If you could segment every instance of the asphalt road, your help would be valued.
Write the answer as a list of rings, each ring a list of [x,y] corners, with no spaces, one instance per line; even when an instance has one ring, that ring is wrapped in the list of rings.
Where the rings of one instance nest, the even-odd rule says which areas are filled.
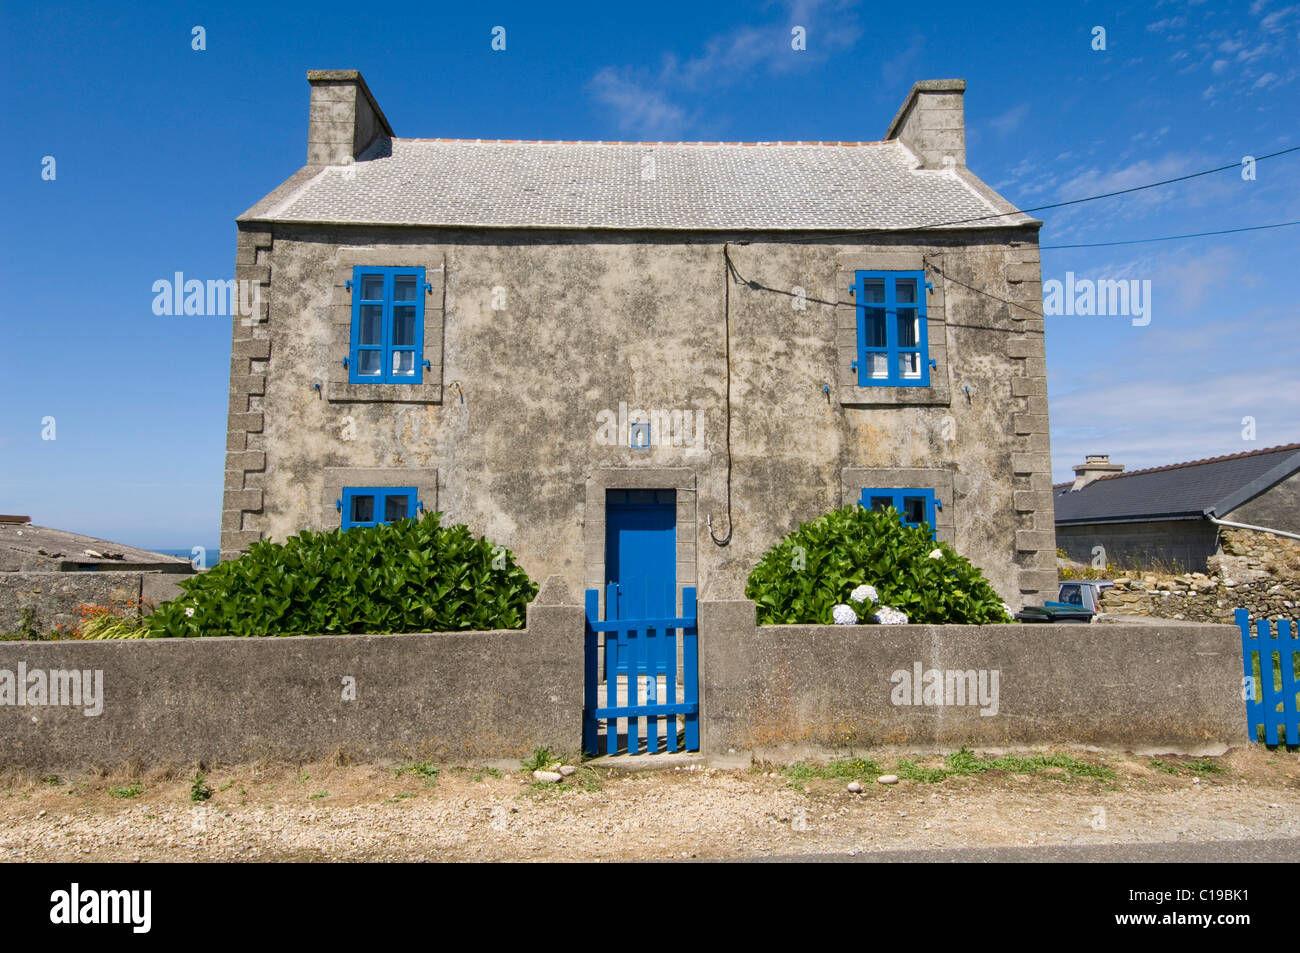
[[[863,852],[852,855],[845,853],[750,857],[733,859],[744,862],[779,863],[1156,863],[1271,863],[1300,861],[1300,839],[1264,839],[1258,840],[1195,842],[1131,843],[1077,846],[989,847]]]

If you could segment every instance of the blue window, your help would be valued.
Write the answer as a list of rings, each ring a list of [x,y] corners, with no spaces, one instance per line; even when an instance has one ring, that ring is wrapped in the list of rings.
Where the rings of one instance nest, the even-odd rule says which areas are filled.
[[[418,494],[416,487],[353,487],[344,489],[339,505],[342,516],[341,524],[344,529],[355,527],[372,526],[415,517],[420,504],[417,498]]]
[[[857,271],[855,275],[855,295],[857,315],[857,355],[856,368],[859,386],[930,387],[930,368],[926,314],[926,284],[924,271]]]
[[[877,489],[870,488],[862,490],[860,503],[869,510],[882,511],[891,506],[900,514],[900,518],[905,526],[915,527],[925,523],[931,527],[933,536],[936,510],[942,507],[941,501],[937,500],[933,489]]]
[[[356,267],[353,272],[352,289],[352,318],[349,359],[349,382],[356,383],[421,384],[425,363],[423,356],[425,270],[418,267]]]

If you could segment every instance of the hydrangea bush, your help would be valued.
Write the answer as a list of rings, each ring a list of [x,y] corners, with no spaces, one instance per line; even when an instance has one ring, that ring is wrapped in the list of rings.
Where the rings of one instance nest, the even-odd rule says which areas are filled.
[[[895,510],[873,511],[853,505],[804,524],[766,553],[749,576],[745,594],[756,602],[759,624],[905,624],[985,624],[1011,621],[1001,599],[977,568],[946,543],[933,541],[930,526],[906,527]]]

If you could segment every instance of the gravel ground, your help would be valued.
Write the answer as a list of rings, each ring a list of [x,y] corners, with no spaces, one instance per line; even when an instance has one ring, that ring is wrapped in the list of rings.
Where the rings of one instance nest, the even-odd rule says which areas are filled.
[[[744,857],[952,847],[1233,840],[1300,836],[1300,753],[1249,748],[1187,766],[1187,759],[1167,757],[1154,766],[1151,759],[1115,752],[1074,752],[1075,757],[1114,769],[1113,780],[1073,776],[1059,769],[1024,775],[996,770],[934,782],[865,783],[862,794],[849,793],[845,780],[792,781],[783,766],[759,764],[743,771],[694,766],[635,772],[586,765],[559,784],[538,784],[527,772],[501,773],[443,767],[435,780],[388,765],[250,765],[211,769],[206,781],[214,793],[205,802],[190,801],[192,772],[130,772],[88,777],[0,776],[0,857],[11,861],[540,860],[580,861]],[[942,758],[913,758],[919,765],[942,765]],[[887,771],[898,763],[892,756],[877,758]]]

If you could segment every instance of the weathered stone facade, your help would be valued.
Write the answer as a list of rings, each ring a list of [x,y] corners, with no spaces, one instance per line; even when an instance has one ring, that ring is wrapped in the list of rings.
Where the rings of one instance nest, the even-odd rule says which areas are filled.
[[[1129,573],[1115,577],[1116,587],[1103,595],[1102,612],[1206,622],[1232,622],[1235,608],[1246,608],[1252,618],[1298,618],[1300,612],[1300,541],[1258,531],[1225,528],[1221,530],[1221,553],[1209,558],[1208,573],[1175,574]]]
[[[980,566],[1012,606],[1036,602],[1054,591],[1056,574],[1037,222],[1002,219],[988,228],[898,230],[855,238],[796,231],[426,227],[281,221],[262,202],[239,220],[239,276],[264,280],[262,320],[235,329],[222,559],[232,558],[258,538],[283,539],[301,530],[339,525],[326,503],[341,471],[392,472],[392,485],[415,485],[403,471],[419,470],[425,507],[509,547],[534,579],[558,573],[574,590],[602,586],[604,511],[591,488],[640,487],[652,473],[673,475],[653,485],[677,491],[677,584],[700,586],[704,597],[737,597],[762,553],[801,523],[857,501],[863,486],[940,487],[939,534]],[[349,384],[339,369],[352,305],[346,280],[357,263],[423,266],[430,286],[425,305],[425,384],[412,388]],[[858,388],[850,367],[856,356],[853,271],[874,268],[925,271],[932,384],[915,388]],[[602,439],[602,421],[622,406],[668,418],[675,411],[691,411],[701,440],[659,440],[647,450]],[[319,170],[310,166],[271,196],[287,194]],[[925,173],[975,181],[963,167]]]

